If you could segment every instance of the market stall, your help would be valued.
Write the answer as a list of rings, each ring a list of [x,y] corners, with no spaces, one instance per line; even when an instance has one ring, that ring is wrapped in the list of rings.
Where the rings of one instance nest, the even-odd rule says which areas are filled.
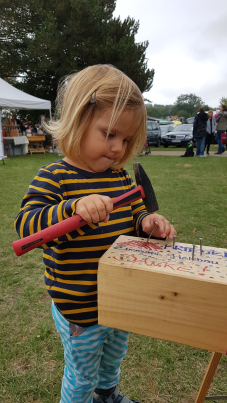
[[[4,147],[7,152],[7,155],[11,156],[27,154],[28,152],[28,146],[29,142],[27,137],[25,136],[12,137],[14,136],[10,137],[4,137],[3,142],[4,140],[5,146],[6,147]]]
[[[1,115],[2,109],[25,109],[29,110],[34,109],[39,109],[43,110],[45,109],[50,111],[50,118],[51,116],[51,102],[49,101],[38,98],[19,90],[8,83],[4,80],[0,78],[0,160],[5,159],[4,151],[2,129],[2,122]],[[17,152],[20,153],[20,149],[22,153],[26,153],[28,142],[27,137],[18,135],[12,136],[7,135],[4,139],[8,145],[8,142],[12,148],[12,155],[19,155],[15,153],[17,147]]]

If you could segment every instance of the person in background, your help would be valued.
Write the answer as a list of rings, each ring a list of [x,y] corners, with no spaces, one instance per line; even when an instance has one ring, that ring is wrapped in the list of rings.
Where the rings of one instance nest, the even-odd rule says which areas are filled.
[[[39,130],[40,128],[43,132],[44,130],[43,124],[45,120],[45,116],[44,115],[40,115],[40,119],[38,124],[39,126]]]
[[[215,132],[216,128],[216,121],[214,117],[213,116],[213,112],[214,111],[210,110],[208,112],[208,117],[206,129],[206,134],[205,149],[207,148],[206,156],[209,156],[209,151],[211,142]]]
[[[220,111],[221,110],[216,110],[215,113],[214,118],[216,119]]]
[[[46,132],[45,131],[44,125],[45,117],[44,115],[40,115],[40,118],[37,129],[37,135],[41,135],[45,136],[45,142],[44,140],[43,144],[44,149],[48,141],[48,137]]]
[[[216,140],[219,146],[218,150],[219,151],[214,154],[222,154],[225,150],[225,148],[223,144],[222,143],[222,134],[225,133],[227,126],[227,106],[225,105],[221,105],[219,114],[218,115],[216,119],[217,125],[217,129]]]
[[[214,117],[216,121],[216,117],[217,118],[220,111],[220,109],[217,109],[215,112]],[[217,136],[217,132],[215,135],[215,139],[216,143],[218,143]]]
[[[22,133],[27,131],[26,130],[26,129],[22,122],[18,119],[17,120],[16,115],[17,114],[13,113],[11,119],[11,125],[16,125],[19,129],[20,127],[20,129]]]
[[[38,126],[37,123],[34,128],[31,129],[31,131],[33,134],[37,134],[37,130]]]
[[[193,139],[195,139],[196,145],[196,153],[195,157],[204,157],[205,144],[206,134],[206,128],[208,117],[207,113],[205,113],[204,108],[203,106],[200,106],[199,111],[195,117],[195,119],[193,125]]]

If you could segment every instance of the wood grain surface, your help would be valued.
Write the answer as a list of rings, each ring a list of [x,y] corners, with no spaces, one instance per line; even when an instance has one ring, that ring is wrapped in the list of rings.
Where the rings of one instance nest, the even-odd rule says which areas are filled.
[[[192,245],[176,242],[174,250],[171,241],[150,240],[147,245],[146,239],[126,236],[121,235],[101,258],[99,262],[98,277],[98,298],[99,324],[161,339],[168,340],[192,346],[222,353],[227,352],[227,251],[221,248],[203,247],[201,256],[199,244],[196,246],[194,260],[192,260]]]

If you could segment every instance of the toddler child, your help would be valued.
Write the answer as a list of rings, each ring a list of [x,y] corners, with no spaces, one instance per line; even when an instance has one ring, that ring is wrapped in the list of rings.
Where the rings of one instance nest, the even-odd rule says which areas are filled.
[[[108,65],[94,65],[66,78],[62,83],[57,98],[57,119],[45,125],[46,130],[53,135],[65,157],[57,161],[42,167],[30,185],[28,192],[23,199],[20,212],[15,221],[16,230],[21,238],[51,226],[76,214],[80,215],[88,224],[82,227],[43,245],[43,258],[45,266],[45,284],[52,301],[52,314],[64,348],[65,367],[61,392],[61,403],[130,403],[135,402],[120,393],[117,386],[120,375],[120,365],[127,351],[128,332],[98,325],[97,288],[97,278],[98,262],[101,256],[120,235],[149,235],[155,222],[159,222],[153,233],[154,237],[172,239],[177,232],[163,216],[156,214],[148,214],[142,199],[112,211],[113,207],[112,199],[132,190],[135,186],[132,179],[123,166],[140,151],[146,141],[146,109],[140,91],[133,81],[116,68]]]

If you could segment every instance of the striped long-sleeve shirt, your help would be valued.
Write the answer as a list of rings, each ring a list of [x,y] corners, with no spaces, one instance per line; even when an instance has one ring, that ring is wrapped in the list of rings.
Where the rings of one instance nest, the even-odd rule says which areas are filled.
[[[87,327],[96,324],[98,320],[97,305],[97,281],[98,261],[102,255],[121,234],[130,235],[139,234],[141,219],[148,214],[141,198],[131,204],[117,209],[110,213],[110,220],[106,223],[100,222],[96,224],[90,223],[48,243],[43,245],[43,258],[45,266],[45,283],[48,292],[58,308],[67,320],[80,326]],[[23,199],[20,211],[15,221],[15,226],[20,238],[25,237],[68,218],[75,214],[75,204],[78,199],[93,194],[99,194],[115,198],[133,189],[135,185],[125,169],[115,170],[109,169],[102,173],[96,173],[85,171],[70,165],[62,160],[43,166],[31,183],[28,192]]]

